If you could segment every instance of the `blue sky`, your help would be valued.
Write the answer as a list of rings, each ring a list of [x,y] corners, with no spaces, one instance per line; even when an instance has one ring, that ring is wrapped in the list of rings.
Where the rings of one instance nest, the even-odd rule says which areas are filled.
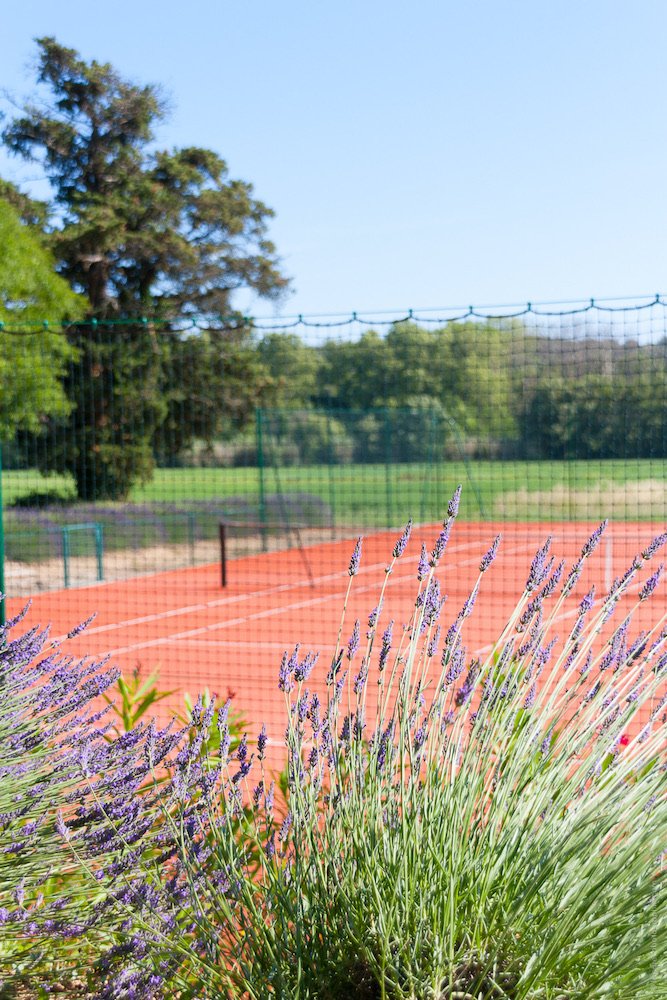
[[[123,0],[101,5],[79,0],[29,0],[4,5],[0,18],[3,55],[0,86],[19,98],[34,89],[34,36],[51,34],[89,59],[112,62],[130,80],[162,83],[172,100],[172,115],[158,135],[159,146],[205,145],[226,158],[231,175],[253,182],[256,195],[277,211],[270,230],[294,290],[278,307],[240,297],[236,305],[262,315],[396,311],[473,303],[478,305],[667,293],[667,130],[665,122],[667,5],[661,0],[456,0],[297,2],[202,0]],[[39,190],[38,171],[0,154],[0,175]]]

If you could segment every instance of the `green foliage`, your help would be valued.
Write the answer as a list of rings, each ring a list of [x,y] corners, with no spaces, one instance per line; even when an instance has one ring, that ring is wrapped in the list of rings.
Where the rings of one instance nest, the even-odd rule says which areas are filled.
[[[590,374],[568,379],[562,377],[539,380],[533,394],[526,399],[524,434],[529,453],[555,459],[604,459],[612,457],[664,457],[667,453],[667,411],[663,403],[667,395],[667,365],[664,360],[647,358],[643,371],[624,373],[620,375]]]
[[[632,615],[652,596],[661,574],[649,564],[667,541],[667,533],[654,539],[606,594],[575,594],[579,579],[606,526],[597,529],[564,574],[546,543],[533,559],[522,594],[496,641],[480,660],[465,651],[467,621],[493,562],[499,539],[482,558],[471,595],[446,624],[437,576],[459,501],[456,493],[429,559],[420,559],[413,610],[392,609],[392,586],[403,596],[405,572],[393,573],[409,542],[409,525],[388,562],[367,625],[346,623],[361,558],[361,539],[349,563],[349,584],[326,680],[313,677],[316,657],[297,648],[284,654],[277,681],[285,699],[287,770],[280,779],[285,809],[277,809],[265,764],[265,732],[252,756],[244,738],[230,751],[226,708],[214,723],[210,698],[191,703],[188,741],[170,766],[171,784],[154,775],[152,787],[142,789],[143,848],[136,839],[121,882],[132,912],[131,936],[118,936],[105,964],[106,994],[115,997],[133,980],[146,985],[146,998],[212,996],[324,1000],[602,1000],[612,997],[654,1000],[667,992],[667,887],[664,866],[667,640],[661,606],[648,630],[635,634]],[[156,843],[167,845],[171,879],[152,864]]]
[[[265,233],[272,212],[253,196],[251,184],[229,178],[226,163],[213,151],[197,148],[151,152],[155,126],[164,118],[164,102],[157,88],[127,82],[109,65],[86,61],[51,37],[39,39],[38,79],[49,95],[41,106],[29,105],[4,129],[3,140],[12,153],[41,163],[53,187],[53,205],[59,207],[58,222],[43,234],[54,254],[59,272],[88,299],[94,318],[228,316],[234,291],[241,287],[252,288],[259,296],[276,297],[286,287],[273,246]],[[182,361],[158,346],[153,332],[140,326],[125,331],[88,327],[73,330],[70,339],[82,356],[66,387],[72,411],[68,426],[50,426],[51,440],[61,439],[62,447],[43,449],[45,467],[73,473],[80,499],[123,499],[133,483],[147,480],[153,472],[153,443],[164,423],[163,444],[174,436],[173,412],[179,398],[170,376]],[[209,335],[200,349],[190,350],[190,383],[204,385],[211,369],[236,370],[215,406],[226,405],[226,417],[234,425],[251,413],[262,386],[258,366],[235,337]],[[186,447],[200,431],[202,407],[194,407],[191,422],[188,408],[181,409],[182,426],[171,450]],[[214,380],[208,392],[215,392],[219,382]],[[172,391],[163,395],[165,381]]]
[[[322,358],[321,351],[304,343],[297,335],[288,333],[267,333],[259,340],[257,346],[260,360],[273,380],[271,399],[271,406],[307,407],[317,400],[321,391],[319,380]]]
[[[63,376],[76,353],[63,334],[46,330],[35,333],[19,332],[14,324],[29,321],[40,321],[47,316],[58,322],[75,319],[84,314],[85,302],[70,290],[66,282],[54,272],[54,260],[34,234],[22,224],[9,202],[0,198],[0,321],[4,325],[0,331],[0,440],[12,438],[18,430],[37,432],[46,417],[61,417],[70,412],[71,406],[62,387]]]
[[[261,360],[249,329],[239,316],[239,325],[223,328],[213,328],[177,337],[160,337],[160,348],[162,353],[161,398],[166,408],[166,414],[154,431],[153,447],[161,464],[169,466],[178,463],[195,441],[206,447],[248,425],[257,407],[270,393],[271,378]]]
[[[158,689],[159,672],[155,671],[143,678],[140,667],[135,667],[128,679],[122,675],[117,679],[115,691],[104,696],[105,700],[110,706],[113,712],[119,719],[119,723],[113,727],[117,735],[131,731],[140,723],[145,715],[159,702],[174,694],[174,690],[168,691]]]
[[[231,996],[267,996],[339,1000],[483,997],[493,1000],[599,1000],[610,995],[652,1000],[666,990],[665,944],[667,899],[661,858],[665,812],[663,727],[656,704],[664,686],[665,636],[659,620],[639,648],[623,644],[627,619],[604,642],[598,637],[637,569],[593,610],[581,603],[571,632],[549,657],[542,657],[571,597],[571,581],[548,601],[539,594],[551,571],[546,547],[533,564],[530,580],[500,639],[482,663],[469,660],[466,680],[461,661],[464,609],[449,630],[441,663],[431,650],[437,619],[433,568],[423,580],[413,615],[378,675],[379,707],[365,706],[369,681],[359,684],[382,628],[374,621],[363,653],[347,653],[338,688],[332,676],[316,723],[303,679],[284,671],[287,719],[289,833],[271,834],[262,814],[246,825],[246,842],[266,844],[261,881],[247,879],[219,909],[219,922],[239,921],[216,965],[201,963],[193,993],[217,990]],[[218,858],[237,870],[243,858],[220,829],[216,842]],[[653,723],[640,735],[636,725],[641,702]],[[601,672],[609,651],[614,650],[614,678]],[[461,683],[447,679],[457,669]],[[298,713],[305,697],[308,713]]]

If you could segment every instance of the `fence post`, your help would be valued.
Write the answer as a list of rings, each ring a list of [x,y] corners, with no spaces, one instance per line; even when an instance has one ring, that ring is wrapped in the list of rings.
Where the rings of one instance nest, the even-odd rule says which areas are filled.
[[[187,523],[187,528],[188,544],[190,556],[190,563],[193,567],[196,561],[195,556],[195,544],[196,522],[196,515],[194,511],[190,511],[186,513]]]
[[[63,561],[64,583],[65,590],[69,587],[69,560],[70,556],[69,533],[69,528],[65,525],[62,529]]]
[[[3,474],[2,459],[2,447],[0,442],[0,626],[4,625],[6,621],[5,592],[5,553],[4,530],[4,511],[2,485]]]
[[[97,578],[98,582],[103,582],[104,578],[103,565],[103,526],[101,522],[97,522],[95,525],[95,541],[97,568]]]
[[[335,529],[336,519],[334,469],[334,460],[333,439],[331,423],[331,412],[327,409],[327,418],[328,450],[328,472],[329,500],[331,511],[331,526],[332,540],[334,540],[336,535]]]
[[[385,483],[386,497],[387,517],[385,527],[391,527],[393,514],[391,475],[392,443],[391,423],[389,414],[389,410],[386,406],[384,409],[384,433],[385,467]]]
[[[256,440],[257,460],[259,480],[258,482],[259,490],[259,513],[260,529],[263,550],[267,552],[266,513],[265,478],[265,466],[263,442],[263,410],[259,407],[256,411]]]

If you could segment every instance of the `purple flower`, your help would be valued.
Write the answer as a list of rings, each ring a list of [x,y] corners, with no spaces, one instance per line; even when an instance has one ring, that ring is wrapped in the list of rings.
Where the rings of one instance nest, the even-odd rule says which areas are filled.
[[[20,906],[22,906],[25,899],[25,888],[24,886],[25,880],[21,879],[14,891],[13,896],[16,903]]]
[[[526,711],[531,708],[534,702],[536,694],[536,684],[533,682],[525,698],[523,707]]]
[[[358,674],[355,677],[353,688],[356,696],[360,695],[366,682],[368,675],[368,663],[366,659],[364,659]]]
[[[427,737],[427,729],[424,723],[416,731],[413,738],[413,748],[415,753],[419,753],[423,747]]]
[[[594,603],[595,587],[593,586],[589,592],[584,597],[580,603],[579,610],[580,615],[583,616],[587,614],[592,608]]]
[[[656,588],[661,576],[664,567],[661,563],[657,569],[645,583],[639,593],[639,598],[642,602],[648,599],[652,594]]]
[[[592,534],[582,548],[581,553],[581,558],[584,559],[588,557],[596,548],[608,524],[608,520],[606,518]]]
[[[348,571],[350,577],[354,577],[358,573],[361,555],[362,543],[362,537],[359,536],[355,545],[350,561]]]
[[[455,702],[457,706],[461,706],[469,700],[475,685],[479,673],[480,667],[479,661],[473,661],[470,666],[464,682],[457,692],[455,698]]]
[[[406,547],[412,531],[412,519],[410,519],[407,524],[402,534],[396,543],[393,552],[393,558],[398,559],[403,553]]]
[[[382,644],[379,659],[379,670],[382,671],[385,669],[390,650],[391,650],[393,625],[394,623],[392,619],[383,633],[382,640]]]
[[[302,682],[308,679],[319,658],[319,653],[309,653],[303,660],[298,663],[294,669],[294,677],[296,682]]]
[[[433,657],[437,655],[440,636],[441,634],[441,629],[439,625],[435,631],[427,646],[427,657]]]
[[[265,791],[264,781],[260,780],[257,786],[253,790],[252,796],[253,800],[253,804],[256,810],[258,808],[262,797]]]
[[[280,690],[287,692],[291,691],[294,686],[294,678],[298,665],[298,655],[300,647],[298,643],[289,657],[286,651],[283,655],[279,671],[279,677],[278,686]]]
[[[378,619],[381,608],[379,604],[373,609],[369,615],[368,620],[368,625],[367,638],[371,638],[374,634]]]
[[[247,738],[245,734],[244,734],[239,743],[236,753],[236,757],[239,762],[244,762],[247,758]]]
[[[646,560],[650,559],[655,553],[660,548],[667,542],[667,532],[657,535],[642,553],[642,558]]]
[[[55,824],[57,833],[68,842],[71,836],[71,832],[65,823],[61,810],[58,810]]]
[[[326,682],[329,686],[335,680],[341,665],[343,657],[343,650],[339,650],[332,660],[331,666],[327,675]]]
[[[67,639],[71,639],[77,636],[85,630],[92,622],[97,616],[97,613],[95,612],[82,622],[67,633]]]
[[[446,664],[448,668],[445,676],[445,683],[448,687],[455,682],[462,672],[465,664],[465,651],[461,646],[457,646],[451,653],[447,648],[443,654],[442,662],[443,668]]]
[[[275,784],[273,781],[265,795],[265,806],[267,813],[272,813],[274,806]]]
[[[581,559],[574,564],[562,588],[562,594],[565,596],[571,592],[580,576],[583,569],[583,559]]]
[[[422,624],[422,631],[428,626],[432,625],[437,621],[446,598],[440,596],[440,587],[437,579],[432,579],[425,594],[419,594],[418,605],[424,604],[424,610]]]
[[[358,649],[360,644],[360,622],[357,618],[355,622],[352,634],[349,640],[347,650],[347,658],[351,661]]]
[[[561,578],[565,566],[565,562],[563,559],[558,565],[544,586],[539,596],[540,600],[544,600],[553,594]],[[547,572],[550,572],[553,564],[553,558],[549,564]]]
[[[446,522],[439,534],[431,554],[429,562],[430,567],[436,567],[444,552],[449,538],[450,530],[450,523]]]
[[[420,582],[424,580],[428,574],[429,570],[429,562],[428,555],[425,544],[422,542],[420,558],[417,571],[417,578]]]
[[[313,733],[317,734],[321,726],[320,711],[320,700],[318,694],[315,692],[312,697],[310,708],[308,713]]]
[[[266,747],[268,742],[268,740],[265,723],[263,724],[257,741],[258,753],[258,757],[260,761],[264,760]]]
[[[458,485],[453,494],[449,502],[447,510],[447,516],[450,518],[454,518],[458,515],[462,486]]]
[[[462,607],[459,617],[463,619],[469,616],[472,612],[479,590],[478,586],[476,585]]]
[[[304,693],[300,696],[296,705],[293,709],[295,708],[298,721],[302,726],[307,716],[309,704],[309,692],[307,688]]]
[[[495,537],[493,544],[483,557],[480,563],[479,570],[480,574],[486,572],[495,558],[501,538],[500,534]]]
[[[282,823],[280,829],[278,836],[280,842],[282,843],[286,840],[290,830],[292,823],[292,813],[288,810]]]
[[[525,588],[528,593],[540,586],[549,571],[545,566],[546,560],[551,544],[552,539],[549,536],[544,544],[536,553],[532,561]]]
[[[236,785],[249,774],[252,766],[252,759],[248,760],[243,760],[239,769],[231,778],[232,783]]]

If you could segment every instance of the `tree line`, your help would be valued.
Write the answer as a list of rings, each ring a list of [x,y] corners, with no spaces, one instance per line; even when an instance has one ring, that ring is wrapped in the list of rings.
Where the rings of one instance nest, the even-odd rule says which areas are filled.
[[[126,82],[110,64],[89,63],[51,37],[37,40],[41,103],[27,104],[4,128],[1,141],[15,155],[41,164],[53,194],[42,203],[0,179],[0,439],[45,471],[71,472],[81,499],[124,498],[134,482],[148,480],[157,461],[170,464],[191,460],[193,451],[223,438],[239,443],[257,408],[303,410],[301,418],[274,418],[271,428],[286,461],[381,460],[388,458],[386,428],[391,422],[394,457],[403,460],[463,452],[473,457],[541,459],[663,457],[667,456],[667,340],[645,345],[606,334],[566,336],[558,329],[529,327],[520,321],[465,321],[427,330],[414,323],[394,323],[384,335],[370,329],[354,340],[327,339],[314,346],[296,334],[257,330],[233,310],[234,292],[242,286],[267,299],[278,299],[290,285],[267,230],[273,212],[255,197],[251,184],[232,178],[218,153],[199,147],[160,151],[155,130],[166,114],[159,87]],[[46,317],[61,322],[65,332],[24,327]],[[201,325],[187,329],[194,316]]]

